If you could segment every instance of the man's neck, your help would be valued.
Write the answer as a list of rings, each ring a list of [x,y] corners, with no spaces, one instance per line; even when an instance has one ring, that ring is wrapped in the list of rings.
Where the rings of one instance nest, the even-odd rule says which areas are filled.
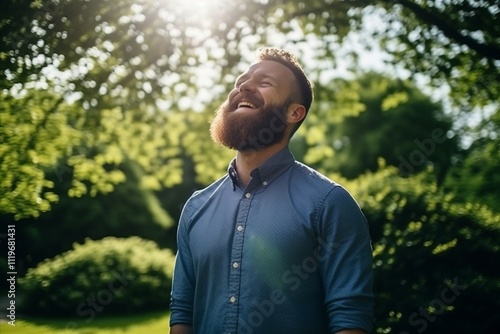
[[[283,149],[289,144],[285,142],[276,144],[261,150],[238,151],[236,157],[236,168],[240,182],[246,187],[249,183],[251,179],[250,173],[255,169],[261,165],[270,158]]]

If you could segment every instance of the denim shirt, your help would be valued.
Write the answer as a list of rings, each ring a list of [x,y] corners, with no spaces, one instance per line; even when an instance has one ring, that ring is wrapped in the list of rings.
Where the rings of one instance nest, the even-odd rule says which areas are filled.
[[[251,180],[246,188],[239,182],[233,160],[228,169],[228,174],[204,189],[194,193],[184,206],[179,223],[177,236],[178,244],[171,295],[171,325],[180,323],[191,324],[195,333],[250,333],[277,334],[334,333],[342,329],[355,328],[371,331],[373,318],[372,265],[372,251],[367,222],[358,205],[345,189],[309,167],[296,161],[289,149],[285,148],[251,173]]]

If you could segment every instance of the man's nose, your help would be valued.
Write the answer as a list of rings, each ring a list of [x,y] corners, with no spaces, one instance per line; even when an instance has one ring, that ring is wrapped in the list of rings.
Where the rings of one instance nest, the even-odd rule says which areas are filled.
[[[242,83],[241,83],[239,88],[240,92],[248,91],[250,92],[254,92],[255,90],[255,85],[252,80],[247,80]]]

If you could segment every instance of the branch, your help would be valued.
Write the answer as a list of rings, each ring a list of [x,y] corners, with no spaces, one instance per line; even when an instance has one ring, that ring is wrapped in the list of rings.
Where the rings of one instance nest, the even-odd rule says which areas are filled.
[[[458,43],[468,46],[471,49],[475,51],[480,55],[488,59],[493,59],[497,60],[500,59],[500,49],[494,45],[483,44],[478,42],[471,37],[462,35],[455,26],[451,25],[442,18],[432,12],[427,10],[410,0],[398,0],[401,4],[410,10],[423,22],[431,26],[434,26],[444,33],[444,35]]]
[[[351,0],[347,1],[341,0],[337,0],[332,3],[330,8],[326,5],[319,7],[306,7],[302,10],[297,10],[289,14],[290,18],[293,18],[301,16],[306,16],[312,14],[320,15],[324,12],[327,12],[335,7],[343,7],[347,10],[353,7],[364,7],[374,3],[373,1],[361,0]]]

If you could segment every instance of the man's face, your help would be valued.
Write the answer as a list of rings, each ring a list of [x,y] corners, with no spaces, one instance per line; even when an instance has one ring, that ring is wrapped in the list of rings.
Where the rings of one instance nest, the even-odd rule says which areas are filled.
[[[281,141],[284,137],[286,126],[286,112],[291,103],[291,94],[295,79],[294,74],[285,66],[275,61],[265,60],[253,65],[236,80],[235,87],[230,93],[227,100],[219,107],[210,128],[211,134],[214,141],[229,148],[241,151],[252,150],[259,150]]]

